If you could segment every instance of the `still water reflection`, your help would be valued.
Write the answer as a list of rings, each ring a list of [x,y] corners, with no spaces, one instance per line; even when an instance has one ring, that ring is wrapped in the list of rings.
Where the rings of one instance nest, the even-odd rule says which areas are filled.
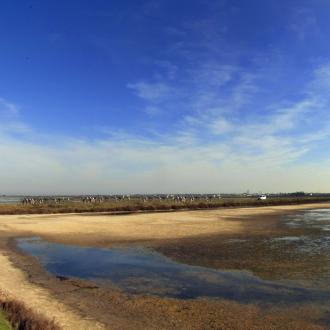
[[[18,239],[18,247],[26,253],[36,257],[49,272],[57,276],[70,277],[96,281],[100,286],[114,284],[126,292],[137,294],[149,294],[186,299],[191,298],[203,297],[224,298],[238,301],[243,303],[256,302],[285,303],[306,302],[330,302],[330,291],[310,288],[262,280],[248,272],[240,271],[220,271],[208,268],[187,265],[176,262],[154,251],[139,247],[120,247],[108,249],[100,248],[88,248],[51,243],[37,238],[29,238],[27,239]]]

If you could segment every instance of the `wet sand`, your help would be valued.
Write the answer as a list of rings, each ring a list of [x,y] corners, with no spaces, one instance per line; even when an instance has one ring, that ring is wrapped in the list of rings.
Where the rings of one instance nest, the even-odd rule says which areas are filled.
[[[86,246],[110,247],[116,245],[139,245],[151,247],[176,260],[192,264],[224,269],[249,269],[265,278],[273,276],[274,272],[269,270],[269,263],[254,245],[242,250],[229,243],[230,248],[225,248],[225,241],[255,237],[287,234],[287,230],[279,219],[279,215],[304,209],[319,208],[330,208],[330,204],[313,204],[310,205],[266,207],[166,213],[138,214],[121,216],[97,215],[44,215],[0,216],[0,286],[4,293],[23,301],[29,306],[49,317],[54,317],[64,329],[155,329],[239,329],[320,329],[325,328],[317,324],[324,315],[324,306],[306,305],[295,306],[290,309],[275,307],[265,310],[263,306],[245,305],[223,300],[199,299],[187,301],[143,295],[134,296],[126,294],[115,288],[104,289],[86,281],[67,279],[60,279],[50,275],[31,257],[23,255],[16,250],[13,238],[18,237],[38,236],[49,241]],[[285,269],[291,263],[280,255],[275,259],[275,269]],[[261,261],[257,267],[258,256]],[[299,273],[296,268],[292,273]],[[253,258],[246,257],[256,254]],[[307,266],[302,262],[301,267]]]

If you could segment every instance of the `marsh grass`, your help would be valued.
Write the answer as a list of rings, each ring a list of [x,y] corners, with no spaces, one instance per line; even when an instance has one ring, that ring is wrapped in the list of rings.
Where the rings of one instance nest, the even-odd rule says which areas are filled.
[[[0,312],[0,330],[12,330],[12,328],[8,320],[7,319],[6,315],[1,311]]]
[[[0,300],[0,314],[2,309],[3,316],[6,315],[8,320],[12,327],[7,327],[1,328],[1,322],[0,325],[0,329],[3,330],[11,329],[24,330],[60,330],[60,327],[56,324],[54,320],[50,320],[26,307],[25,305],[17,301],[13,300]],[[1,313],[0,315],[0,323],[1,321]],[[7,324],[9,326],[8,321]]]
[[[77,213],[100,212],[126,212],[130,213],[137,212],[163,211],[184,210],[213,209],[217,208],[238,207],[284,205],[325,202],[330,201],[330,197],[301,197],[297,198],[279,197],[274,198],[270,198],[266,200],[260,201],[255,198],[228,198],[208,200],[196,200],[192,202],[182,202],[176,203],[171,200],[151,200],[144,203],[141,199],[121,200],[117,201],[111,200],[93,204],[86,204],[80,201],[64,201],[58,204],[52,203],[47,203],[40,205],[6,204],[0,205],[0,214],[39,214],[62,213]]]

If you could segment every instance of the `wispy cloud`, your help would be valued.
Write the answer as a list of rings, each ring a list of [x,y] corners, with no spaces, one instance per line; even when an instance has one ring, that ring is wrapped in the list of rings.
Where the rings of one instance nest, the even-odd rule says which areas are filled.
[[[9,135],[18,134],[24,134],[30,132],[30,128],[20,117],[20,107],[14,103],[9,101],[4,98],[0,98],[0,137],[5,134]]]
[[[215,117],[214,113],[206,111],[203,117],[197,111],[195,116],[188,118],[172,133],[139,136],[123,131],[104,130],[104,137],[92,140],[49,136],[47,145],[35,139],[23,139],[8,132],[0,140],[0,152],[4,161],[0,162],[0,179],[6,192],[39,193],[79,193],[83,192],[98,193],[131,192],[234,191],[241,190],[243,186],[257,191],[308,190],[327,190],[324,178],[311,180],[304,177],[314,169],[328,176],[330,159],[321,165],[316,161],[310,160],[296,163],[315,149],[315,141],[325,141],[330,135],[330,120],[326,121],[323,117],[312,120],[318,122],[324,119],[323,128],[314,127],[304,122],[308,117],[317,114],[323,116],[322,110],[329,105],[324,99],[322,82],[326,85],[328,72],[325,65],[315,70],[314,80],[307,84],[305,92],[300,100],[270,105],[271,112],[266,111],[263,117],[251,117],[247,123],[238,118],[232,120],[225,114]],[[28,133],[36,136],[37,131]],[[301,125],[306,125],[304,130]]]
[[[3,116],[17,116],[19,113],[19,107],[13,103],[3,98],[0,98],[0,114]]]
[[[0,100],[0,188],[7,192],[66,192],[79,193],[199,191],[223,191],[256,190],[329,190],[330,158],[327,153],[330,137],[330,67],[328,46],[325,32],[329,29],[325,14],[329,6],[323,1],[305,1],[301,4],[254,1],[248,4],[223,0],[190,2],[189,6],[172,4],[163,0],[118,5],[110,1],[103,5],[84,6],[78,13],[76,26],[70,21],[71,15],[66,15],[63,24],[49,29],[62,35],[60,42],[49,42],[52,36],[47,32],[36,30],[38,40],[48,40],[42,61],[47,70],[40,70],[39,61],[30,61],[29,65],[20,65],[12,72],[4,68],[7,83],[4,89],[13,99],[4,94]],[[28,50],[36,60],[41,52],[31,34],[24,44],[18,42],[12,46],[13,56],[4,55],[4,63],[12,63]],[[72,31],[64,37],[64,26],[72,26]],[[308,176],[315,172],[323,174],[313,179]],[[12,31],[13,37],[21,32],[19,27]],[[16,105],[15,92],[21,94],[17,97],[22,104]],[[54,120],[50,123],[46,115],[46,110]],[[55,57],[59,59],[54,67],[53,62]],[[53,13],[60,18],[61,12]],[[56,81],[48,80],[51,75]]]
[[[313,11],[307,8],[300,7],[300,8],[295,9],[293,16],[293,21],[290,27],[293,32],[296,36],[299,41],[305,41],[306,37],[311,36],[319,35],[320,33],[320,29],[317,20],[316,16]]]
[[[137,96],[146,101],[157,103],[164,101],[170,95],[171,91],[171,87],[164,83],[160,82],[151,83],[145,82],[139,82],[137,83],[131,83],[127,85],[127,87],[133,90],[137,95]]]
[[[227,120],[223,118],[219,117],[221,118],[218,118],[210,124],[211,131],[216,135],[221,135],[227,133],[233,129],[233,125]]]

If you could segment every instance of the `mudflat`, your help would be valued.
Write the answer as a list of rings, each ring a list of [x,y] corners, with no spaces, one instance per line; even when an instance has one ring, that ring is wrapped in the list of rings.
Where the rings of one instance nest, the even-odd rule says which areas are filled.
[[[326,256],[321,255],[313,260],[301,257],[293,262],[297,256],[293,249],[271,249],[264,238],[303,235],[305,230],[300,228],[288,228],[281,220],[281,215],[292,213],[300,210],[330,208],[330,203],[300,205],[223,209],[199,211],[120,215],[95,214],[17,215],[0,216],[0,286],[2,294],[15,298],[24,302],[30,307],[50,318],[54,317],[64,329],[231,329],[326,329],[324,318],[328,306],[320,306],[316,304],[304,304],[286,308],[270,306],[267,310],[262,306],[254,304],[242,304],[228,300],[199,298],[191,300],[183,300],[144,295],[130,295],[114,287],[102,288],[91,282],[74,279],[61,279],[47,273],[34,258],[24,255],[16,248],[14,239],[18,237],[40,237],[48,241],[66,244],[109,248],[119,245],[136,245],[152,248],[177,261],[217,269],[245,269],[264,279],[282,280],[285,273],[286,279],[303,280],[300,276],[304,269],[315,269],[308,275],[312,278],[327,274],[321,266]]]

